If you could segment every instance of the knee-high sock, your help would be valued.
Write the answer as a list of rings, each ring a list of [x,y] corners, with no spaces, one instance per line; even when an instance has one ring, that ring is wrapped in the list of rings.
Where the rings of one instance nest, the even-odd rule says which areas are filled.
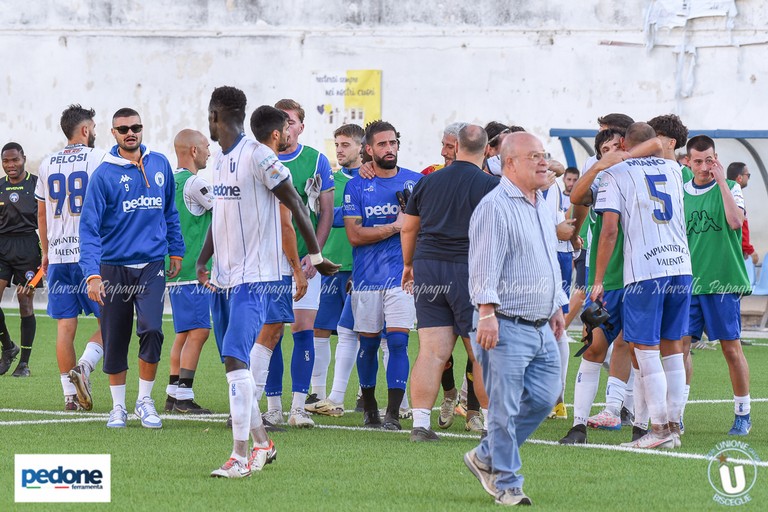
[[[28,364],[36,332],[36,319],[34,314],[29,316],[21,318],[20,335],[21,350],[20,361]]]
[[[690,385],[686,384],[684,388],[684,394],[683,396],[684,400],[683,407],[681,413],[681,420],[684,416],[685,410],[687,403],[689,399],[690,389]]]
[[[567,333],[564,332],[557,344],[560,356],[561,370],[561,381],[562,385],[561,396],[561,401],[564,401],[564,397],[568,367],[570,357],[568,339]]]
[[[255,442],[257,434],[254,434],[253,432],[261,427],[263,423],[259,406],[260,393],[252,372],[251,376],[252,380],[252,385],[254,392],[251,408],[251,412],[249,428],[252,434]],[[259,346],[265,351],[268,351],[271,355],[271,351],[265,347],[255,344],[254,343],[254,347]],[[267,363],[261,365],[267,368],[268,366],[268,357],[262,357],[262,359],[266,359]],[[264,378],[266,378],[266,372],[262,372]],[[251,353],[251,360],[253,360],[253,350]],[[250,367],[253,373],[253,366]],[[260,389],[263,391],[263,384]]]
[[[609,376],[606,388],[606,408],[612,413],[617,416],[619,416],[626,393],[626,383],[615,377]]]
[[[453,369],[454,361],[452,353],[449,359],[443,372],[441,380],[441,384],[443,391],[449,391],[455,388],[455,382]]]
[[[280,339],[274,349],[270,360],[265,389],[265,393],[268,401],[268,410],[278,410],[282,411],[282,404],[281,399],[283,382],[284,364],[282,350],[282,341],[283,337],[281,334]]]
[[[382,362],[385,369],[388,368],[389,359],[390,355],[389,351],[387,335],[382,335],[380,344],[382,352]]]
[[[409,370],[409,362],[407,350],[408,344],[408,333],[400,332],[388,332],[388,341],[390,356],[389,364],[387,368],[386,373],[388,388],[393,389],[406,389]]]
[[[328,398],[335,403],[343,403],[346,390],[359,348],[357,334],[353,331],[339,326],[337,327],[338,337],[338,342],[336,347],[335,356],[334,378],[332,387],[332,391]]]
[[[226,373],[229,391],[230,410],[232,417],[232,433],[235,441],[248,441],[251,422],[251,415],[254,397],[253,380],[249,370],[245,369],[241,369]]]
[[[630,372],[629,377],[627,381],[623,406],[628,410],[631,411],[633,410],[634,402],[634,385],[635,373],[634,368],[630,367]]]
[[[633,426],[646,430],[648,426],[649,415],[645,399],[645,387],[639,369],[632,369],[635,374],[634,395],[634,404],[633,411],[634,417]]]
[[[640,350],[636,349],[635,351],[644,386],[645,395],[645,399],[652,423],[659,426],[664,426],[668,424],[667,403],[667,382],[663,367],[660,359],[658,350]]]
[[[662,358],[662,364],[667,383],[667,413],[669,421],[674,422],[679,422],[682,416],[682,411],[684,404],[685,380],[685,374],[684,363],[682,354],[674,354]]]
[[[12,346],[12,341],[6,325],[5,320],[4,312],[0,308],[0,343],[2,347],[2,350],[9,350]]]
[[[600,370],[603,363],[592,362],[582,359],[579,368],[575,381],[574,388],[574,418],[573,425],[586,425],[590,415],[592,405],[594,401],[599,383]]]
[[[357,357],[357,368],[361,389],[374,388],[376,384],[376,380],[378,369],[378,351],[381,341],[381,336],[370,337],[360,335],[360,346]]]
[[[317,399],[326,399],[326,394],[327,378],[329,366],[331,361],[331,354],[330,339],[315,337],[314,344],[315,358],[311,378],[311,384],[312,392],[317,395]]]
[[[292,391],[296,393],[306,394],[309,388],[315,356],[314,349],[313,330],[305,330],[293,333],[294,346],[292,355],[291,364]]]
[[[90,376],[90,372],[94,370],[96,366],[103,356],[103,346],[95,342],[89,341],[86,346],[84,351],[78,362],[88,373]]]
[[[255,342],[250,354],[250,368],[254,381],[255,392],[254,397],[256,401],[260,400],[265,388],[268,377],[270,362],[273,351]]]
[[[466,410],[479,411],[480,409],[480,404],[474,388],[474,383],[473,366],[471,360],[468,360],[465,370],[465,376],[464,383],[466,386]]]

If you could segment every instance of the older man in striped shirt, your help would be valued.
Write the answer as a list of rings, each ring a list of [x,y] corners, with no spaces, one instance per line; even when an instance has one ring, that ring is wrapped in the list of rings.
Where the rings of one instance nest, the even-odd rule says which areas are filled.
[[[523,481],[519,448],[551,411],[561,387],[560,360],[556,339],[563,333],[564,321],[561,306],[568,302],[562,289],[554,218],[539,189],[547,185],[548,154],[544,152],[541,141],[531,134],[520,132],[511,134],[504,139],[501,150],[503,173],[499,186],[480,202],[470,221],[469,286],[472,302],[478,309],[475,318],[476,331],[472,337],[474,353],[482,366],[489,399],[488,436],[464,457],[465,463],[497,503],[507,505],[530,504],[531,500],[522,491]]]

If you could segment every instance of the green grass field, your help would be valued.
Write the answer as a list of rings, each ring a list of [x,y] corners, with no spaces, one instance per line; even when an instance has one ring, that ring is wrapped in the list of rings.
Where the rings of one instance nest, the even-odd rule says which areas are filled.
[[[462,455],[476,445],[479,437],[464,432],[463,421],[456,421],[438,443],[414,444],[408,441],[411,420],[403,420],[403,433],[360,430],[363,415],[351,412],[340,418],[314,417],[317,429],[272,434],[278,450],[278,461],[247,479],[233,481],[209,478],[209,472],[224,462],[230,453],[232,440],[223,419],[228,411],[225,376],[212,338],[204,349],[195,384],[197,402],[221,414],[215,418],[192,419],[164,415],[164,428],[158,432],[141,428],[137,419],[129,419],[129,428],[115,431],[104,427],[111,404],[107,380],[100,372],[93,373],[94,412],[65,414],[55,358],[55,323],[43,314],[38,314],[38,330],[31,362],[32,378],[12,379],[10,372],[0,379],[0,510],[238,510],[246,507],[262,510],[411,510],[460,511],[493,509],[497,506],[463,464]],[[539,510],[696,510],[721,508],[712,500],[715,493],[708,480],[708,452],[725,439],[733,419],[732,395],[726,366],[720,350],[695,352],[695,374],[686,417],[682,448],[673,452],[640,453],[615,448],[630,437],[630,431],[608,432],[590,430],[588,447],[564,447],[554,444],[571,426],[571,420],[547,420],[522,449],[525,490]],[[14,504],[14,453],[110,453],[112,465],[112,504]],[[768,436],[764,427],[768,410],[768,339],[744,349],[752,371],[751,384],[753,431],[745,440],[763,460],[768,460]],[[768,510],[768,466],[760,465],[747,509]],[[165,324],[166,344],[153,396],[161,409],[165,397],[172,326],[169,320]],[[138,389],[134,347],[127,394],[129,409]],[[95,327],[95,320],[83,319],[77,349],[80,355],[86,335]],[[286,359],[285,390],[289,390],[291,339],[288,334],[283,351]],[[566,401],[570,404],[578,359],[571,358]],[[354,370],[345,406],[353,410],[357,384]],[[20,320],[7,310],[7,323],[14,339]],[[464,368],[465,355],[461,346],[455,350],[456,368]],[[415,334],[411,335],[411,361],[415,360],[418,346]],[[385,386],[382,375],[378,392],[380,403],[385,401]],[[290,407],[290,393],[284,393],[284,410]],[[597,401],[604,402],[604,386],[600,386]]]

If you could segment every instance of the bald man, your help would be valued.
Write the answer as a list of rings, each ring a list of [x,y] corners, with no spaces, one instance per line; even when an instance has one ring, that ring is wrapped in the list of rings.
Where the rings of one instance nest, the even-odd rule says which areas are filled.
[[[185,128],[176,135],[174,145],[179,167],[174,171],[175,187],[175,199],[186,248],[181,271],[176,278],[167,282],[173,315],[174,330],[176,334],[171,352],[170,365],[170,374],[165,411],[189,414],[211,414],[210,410],[201,407],[194,400],[193,381],[201,350],[209,336],[211,328],[208,291],[198,283],[195,271],[195,264],[212,218],[211,211],[214,201],[211,184],[196,174],[204,168],[210,155],[208,140],[201,132]]]

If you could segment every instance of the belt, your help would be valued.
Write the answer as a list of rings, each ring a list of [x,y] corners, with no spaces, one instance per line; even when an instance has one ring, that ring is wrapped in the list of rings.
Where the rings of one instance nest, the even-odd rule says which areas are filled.
[[[514,323],[519,324],[530,326],[538,329],[548,323],[549,319],[530,320],[517,316],[513,317],[501,314],[496,311],[496,316],[501,319],[509,321]]]

